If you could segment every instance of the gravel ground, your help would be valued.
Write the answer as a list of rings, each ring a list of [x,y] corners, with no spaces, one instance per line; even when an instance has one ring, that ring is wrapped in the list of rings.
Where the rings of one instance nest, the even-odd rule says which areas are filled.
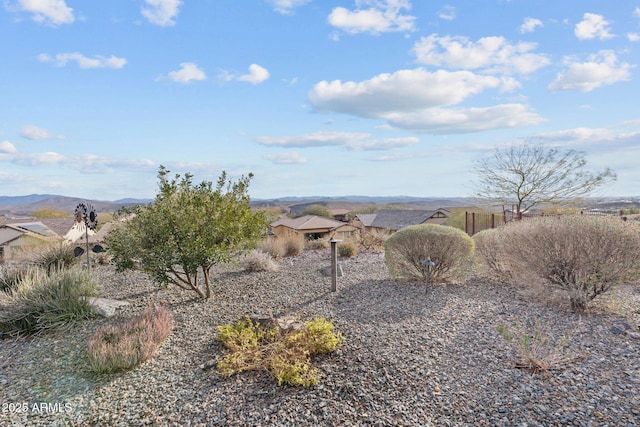
[[[237,268],[217,271],[218,280],[210,300],[203,301],[177,289],[159,290],[140,273],[116,274],[110,266],[93,269],[101,287],[101,296],[130,301],[115,318],[86,321],[68,331],[0,342],[0,425],[135,426],[139,425],[320,426],[376,425],[387,426],[477,426],[640,426],[640,287],[629,284],[604,297],[587,313],[578,316],[550,297],[544,302],[529,292],[475,278],[463,286],[433,286],[426,293],[424,284],[396,283],[390,280],[381,253],[360,253],[356,258],[340,260],[345,276],[338,279],[338,292],[330,292],[330,279],[319,271],[329,265],[329,252],[322,250],[283,260],[277,272],[246,273]],[[311,388],[278,387],[266,372],[250,372],[228,378],[198,367],[222,353],[221,345],[215,341],[218,325],[233,322],[244,314],[298,314],[303,320],[315,316],[330,318],[347,339],[341,349],[313,360],[322,375],[319,385]],[[174,332],[152,360],[129,372],[97,377],[89,373],[84,353],[89,339],[98,326],[141,312],[148,305],[164,301],[174,314]],[[571,361],[546,373],[534,373],[517,367],[519,356],[513,342],[506,341],[496,330],[501,326],[530,325],[537,321],[555,338],[565,337]]]

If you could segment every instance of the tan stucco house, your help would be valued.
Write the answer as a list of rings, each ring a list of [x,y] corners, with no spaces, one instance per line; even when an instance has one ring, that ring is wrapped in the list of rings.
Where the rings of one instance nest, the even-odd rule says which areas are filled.
[[[270,230],[273,236],[278,239],[297,239],[304,242],[309,240],[322,239],[328,240],[332,238],[343,240],[357,237],[358,229],[352,225],[342,222],[318,216],[307,215],[297,218],[284,218],[270,224]]]

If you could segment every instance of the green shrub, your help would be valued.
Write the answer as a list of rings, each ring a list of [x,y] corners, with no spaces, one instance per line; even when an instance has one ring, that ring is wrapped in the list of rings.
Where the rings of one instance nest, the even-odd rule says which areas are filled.
[[[436,265],[430,269],[430,280],[437,282],[464,280],[470,273],[473,267],[474,241],[467,234],[460,230],[452,227],[433,224],[421,224],[407,227],[400,230],[387,239],[385,243],[385,259],[391,276],[396,279],[413,280],[425,280],[427,272],[422,262],[427,259],[432,260]]]
[[[142,314],[133,317],[126,321],[119,324],[102,326],[94,334],[88,345],[88,359],[92,371],[99,374],[111,373],[136,367],[153,356],[161,344],[171,334],[173,326],[173,319],[170,311],[162,306],[153,306],[145,309]]]
[[[283,329],[274,321],[275,327],[266,329],[246,316],[233,324],[219,326],[218,341],[222,342],[229,351],[226,355],[217,358],[218,371],[221,375],[228,376],[244,371],[255,370],[263,370],[272,374],[279,385],[285,384],[308,386],[318,384],[318,374],[311,364],[310,355],[334,351],[345,340],[340,333],[335,333],[333,324],[322,318],[316,318],[305,323],[301,329]]]
[[[54,269],[48,272],[41,268],[31,267],[22,272],[16,284],[8,291],[0,292],[0,330],[13,335],[29,334],[54,329],[62,329],[71,325],[75,322],[92,317],[92,311],[86,296],[97,296],[97,288],[96,284],[88,273],[77,269],[62,270]]]
[[[342,257],[346,257],[348,258],[353,257],[357,255],[357,250],[354,244],[350,242],[342,242],[337,245],[338,256]]]
[[[565,216],[536,218],[517,222],[499,229],[504,245],[503,256],[507,262],[510,273],[521,282],[529,281],[531,275],[535,278],[567,292],[572,310],[583,311],[589,301],[606,292],[613,287],[626,281],[637,280],[640,275],[640,235],[637,228],[616,218],[599,217],[578,215],[563,215]]]
[[[242,263],[244,266],[245,270],[252,272],[267,271],[278,271],[278,264],[270,254],[257,249],[254,249],[247,254],[243,259]]]
[[[39,255],[36,262],[46,270],[69,268],[77,262],[77,258],[75,256],[73,248],[71,245],[64,243],[47,246],[44,249]]]
[[[6,292],[16,287],[20,282],[25,273],[25,269],[19,269],[3,267],[0,267],[0,292]]]

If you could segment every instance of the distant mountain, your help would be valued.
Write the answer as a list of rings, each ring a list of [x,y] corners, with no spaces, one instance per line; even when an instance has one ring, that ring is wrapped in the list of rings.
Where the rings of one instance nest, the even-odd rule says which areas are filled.
[[[61,211],[67,211],[72,216],[79,203],[90,203],[97,212],[113,212],[123,207],[132,206],[139,204],[148,204],[151,200],[145,199],[124,199],[117,201],[101,201],[55,195],[31,195],[29,196],[0,196],[0,215],[4,214],[17,215],[29,215],[36,211],[46,208],[54,208]]]
[[[0,206],[8,206],[25,204],[34,203],[52,198],[58,197],[62,197],[62,196],[46,194],[31,194],[33,195],[19,196],[0,196]]]

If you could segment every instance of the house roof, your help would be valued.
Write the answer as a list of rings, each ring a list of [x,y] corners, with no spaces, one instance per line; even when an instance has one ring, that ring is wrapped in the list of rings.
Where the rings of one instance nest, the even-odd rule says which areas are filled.
[[[426,221],[432,217],[437,213],[444,213],[446,216],[446,210],[439,209],[437,210],[383,210],[379,211],[375,214],[375,217],[369,226],[392,230],[399,230],[405,227],[424,223]]]
[[[375,213],[371,214],[358,214],[357,217],[363,224],[363,225],[367,227],[371,226],[376,217]]]
[[[300,217],[291,219],[292,218],[284,218],[270,224],[271,227],[284,226],[301,231],[305,230],[320,229],[333,229],[344,225],[345,223],[318,216],[310,215]]]
[[[56,239],[60,239],[60,236],[40,221],[30,221],[32,222],[10,223],[6,223],[0,224],[0,228],[3,228],[13,230],[14,234],[5,235],[0,244],[6,244],[24,235],[26,235],[46,241]]]

